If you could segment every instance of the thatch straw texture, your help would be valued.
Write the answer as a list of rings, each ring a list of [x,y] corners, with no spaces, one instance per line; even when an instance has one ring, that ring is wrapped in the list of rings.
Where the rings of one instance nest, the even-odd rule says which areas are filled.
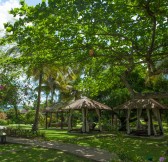
[[[163,105],[155,100],[153,99],[135,99],[128,101],[125,103],[114,108],[115,109],[141,109],[139,108],[146,109],[168,109],[168,107],[164,105]]]
[[[84,108],[93,109],[108,110],[112,110],[111,108],[106,105],[103,104],[91,99],[87,98],[81,98],[83,99],[79,99],[66,106],[64,109],[66,110],[75,109],[73,110],[78,110]]]

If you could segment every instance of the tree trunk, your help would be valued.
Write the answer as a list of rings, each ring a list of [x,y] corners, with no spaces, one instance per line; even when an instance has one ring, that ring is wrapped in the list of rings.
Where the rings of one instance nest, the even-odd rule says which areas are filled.
[[[38,95],[38,99],[37,104],[35,117],[33,126],[32,127],[32,131],[34,132],[38,130],[39,116],[40,105],[41,95],[41,86],[42,82],[43,72],[42,71],[40,72],[39,81]]]
[[[123,82],[130,93],[131,95],[132,100],[134,97],[135,99],[135,93],[133,89],[129,83],[126,78],[127,78],[126,73],[125,71],[120,77]]]
[[[51,103],[53,106],[54,100],[54,89],[52,89],[51,94]]]
[[[16,104],[14,105],[15,115],[16,119],[18,119],[18,110]]]
[[[48,96],[49,96],[46,92],[46,107],[48,107]]]

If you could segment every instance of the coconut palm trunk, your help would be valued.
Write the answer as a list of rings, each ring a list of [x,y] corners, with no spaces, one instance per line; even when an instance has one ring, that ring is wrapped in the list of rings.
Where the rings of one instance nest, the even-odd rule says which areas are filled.
[[[38,93],[38,97],[36,111],[34,122],[33,126],[32,127],[32,131],[34,132],[38,130],[39,116],[40,107],[41,97],[41,89],[43,74],[42,69],[40,72],[39,79],[39,84]]]

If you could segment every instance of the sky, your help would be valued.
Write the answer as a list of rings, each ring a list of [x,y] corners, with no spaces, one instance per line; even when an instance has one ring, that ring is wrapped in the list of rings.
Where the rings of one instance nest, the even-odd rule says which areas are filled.
[[[0,0],[0,30],[3,30],[4,26],[3,28],[3,24],[9,21],[12,21],[12,14],[11,16],[8,12],[11,8],[15,8],[20,6],[19,1],[21,0]],[[31,6],[34,5],[38,4],[42,2],[42,0],[25,0],[26,3]]]

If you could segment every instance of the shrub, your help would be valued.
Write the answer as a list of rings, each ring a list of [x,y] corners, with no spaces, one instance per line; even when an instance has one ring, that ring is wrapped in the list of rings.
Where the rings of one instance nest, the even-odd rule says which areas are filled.
[[[25,120],[26,124],[33,124],[34,123],[35,113],[36,113],[35,110],[31,110],[25,114]],[[39,124],[42,126],[46,125],[45,124],[45,120],[44,116],[40,113],[39,114]]]
[[[7,115],[3,112],[0,112],[0,119],[5,119],[3,120],[7,119]]]
[[[6,120],[2,119],[0,119],[0,125],[7,125],[8,124]]]
[[[14,128],[10,128],[8,127],[6,131],[6,132],[8,136],[19,137],[31,138],[38,137],[44,138],[45,136],[45,132],[35,131],[37,132],[32,132],[32,130],[26,129]]]

